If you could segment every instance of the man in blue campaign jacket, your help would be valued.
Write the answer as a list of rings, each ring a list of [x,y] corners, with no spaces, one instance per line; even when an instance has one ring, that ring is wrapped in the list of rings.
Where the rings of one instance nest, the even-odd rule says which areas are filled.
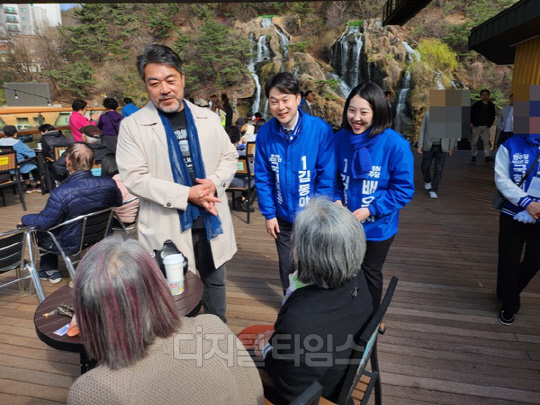
[[[67,220],[72,219],[80,215],[116,206],[122,205],[122,196],[114,180],[108,177],[96,177],[92,175],[91,169],[94,163],[94,151],[83,142],[70,145],[66,152],[66,160],[69,176],[63,181],[61,185],[53,190],[44,209],[38,214],[31,214],[23,216],[21,220],[22,225],[44,231],[57,225]],[[55,235],[61,247],[68,256],[77,252],[80,244],[81,222],[77,222],[73,224],[61,227]],[[46,254],[41,258],[39,275],[41,279],[47,279],[52,283],[58,283],[63,279],[58,268],[58,256],[54,254]],[[59,253],[54,243],[47,233],[38,232],[38,244],[48,250]]]
[[[540,152],[540,134],[522,134],[518,133],[504,142],[498,150],[495,161],[495,182],[498,189],[506,199],[499,220],[499,250],[497,280],[497,296],[502,305],[499,315],[499,322],[505,325],[511,325],[520,308],[520,294],[534,277],[540,268],[540,190],[540,163],[534,163]],[[527,173],[531,169],[520,187],[519,184]]]
[[[331,127],[322,120],[304,113],[298,107],[301,100],[298,79],[290,73],[284,72],[276,75],[266,83],[265,90],[273,118],[259,129],[257,136],[257,149],[255,161],[255,180],[261,213],[265,216],[267,232],[275,238],[278,251],[281,282],[285,292],[289,284],[289,274],[293,272],[290,235],[296,214],[307,205],[313,196],[327,195],[332,199],[335,189],[336,169],[334,147],[334,136]]]
[[[372,168],[367,180],[353,178],[351,174],[351,165],[353,153],[346,130],[342,130],[336,134],[336,144],[338,172],[342,183],[336,189],[336,200],[342,201],[352,212],[360,208],[368,208],[371,214],[363,224],[367,241],[384,241],[398,233],[399,210],[409,203],[414,193],[414,164],[408,141],[395,131],[389,128],[377,136],[379,138],[368,147],[372,160]]]

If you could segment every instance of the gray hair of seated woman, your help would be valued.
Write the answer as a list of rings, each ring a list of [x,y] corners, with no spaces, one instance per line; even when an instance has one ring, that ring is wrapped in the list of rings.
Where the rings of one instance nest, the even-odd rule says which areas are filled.
[[[148,346],[152,344],[156,337],[166,338],[175,332],[180,322],[176,306],[168,285],[155,261],[140,243],[132,239],[125,239],[120,236],[110,236],[94,246],[84,257],[79,264],[74,282],[74,307],[81,333],[82,340],[90,358],[113,369],[120,369],[134,364],[145,357]]]
[[[323,198],[316,198],[311,200],[307,208],[299,213],[294,223],[293,238],[293,258],[295,267],[298,271],[298,278],[302,283],[314,284],[322,288],[329,289],[338,288],[357,275],[364,258],[366,247],[366,240],[362,225],[347,208]]]

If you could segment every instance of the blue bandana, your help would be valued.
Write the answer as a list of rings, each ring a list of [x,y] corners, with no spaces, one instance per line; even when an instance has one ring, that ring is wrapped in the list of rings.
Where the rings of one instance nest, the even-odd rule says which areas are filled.
[[[179,146],[178,140],[170,122],[163,112],[157,109],[166,133],[171,167],[175,183],[190,187],[193,186],[193,182]],[[204,208],[189,202],[185,211],[178,210],[182,232],[191,228],[194,221],[201,215],[204,223],[208,241],[223,233],[220,218],[207,212]],[[205,179],[206,175],[201,153],[198,132],[190,109],[184,101],[184,107],[186,119],[188,140],[191,155],[193,163],[193,167],[196,178]]]

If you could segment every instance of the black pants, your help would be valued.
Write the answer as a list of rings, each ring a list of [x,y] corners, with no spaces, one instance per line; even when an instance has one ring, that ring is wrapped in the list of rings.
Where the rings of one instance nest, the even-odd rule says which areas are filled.
[[[526,224],[516,221],[510,215],[500,214],[498,271],[497,284],[497,297],[502,304],[502,308],[505,312],[513,314],[517,313],[520,308],[520,294],[537,273],[540,268],[540,224]],[[522,253],[525,246],[525,253],[522,261]]]
[[[442,151],[441,145],[433,145],[430,151],[427,152],[423,152],[422,156],[421,169],[423,175],[423,179],[425,183],[431,183],[431,191],[437,192],[442,176],[445,160],[447,154]],[[431,172],[431,168],[433,162],[434,163],[433,174],[432,178]]]
[[[508,139],[513,136],[513,132],[509,132],[501,131],[498,138],[497,145],[501,145]]]
[[[116,153],[117,144],[118,140],[118,135],[103,135],[101,139],[101,143],[105,145],[114,153]]]
[[[58,256],[54,254],[50,253],[46,253],[48,254],[43,255],[40,260],[40,266],[39,270],[42,271],[58,270]]]
[[[277,219],[280,231],[277,235],[277,239],[275,241],[278,253],[279,261],[279,267],[280,277],[284,293],[289,286],[289,276],[294,270],[294,266],[292,256],[292,245],[291,236],[293,227],[292,223],[277,217]]]
[[[22,178],[25,180],[29,180],[30,178],[30,173],[31,173],[35,181],[40,181],[40,178],[38,169],[34,169],[27,173],[21,173]]]
[[[192,237],[196,267],[199,272],[204,287],[203,298],[203,305],[205,314],[212,314],[218,316],[223,322],[227,322],[225,315],[226,309],[226,268],[225,264],[216,269],[213,259],[210,243],[208,242],[206,232],[204,228],[192,229]]]
[[[362,264],[362,269],[366,277],[368,288],[372,296],[373,308],[374,313],[380,306],[382,294],[383,278],[382,269],[391,245],[394,239],[394,235],[390,238],[383,241],[377,241],[367,242],[365,258]]]

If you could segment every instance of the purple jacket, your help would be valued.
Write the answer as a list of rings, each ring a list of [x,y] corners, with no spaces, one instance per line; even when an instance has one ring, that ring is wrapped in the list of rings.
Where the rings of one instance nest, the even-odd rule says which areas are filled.
[[[100,116],[97,126],[102,131],[102,135],[118,135],[119,131],[120,123],[123,118],[121,114],[115,111],[109,111]]]

